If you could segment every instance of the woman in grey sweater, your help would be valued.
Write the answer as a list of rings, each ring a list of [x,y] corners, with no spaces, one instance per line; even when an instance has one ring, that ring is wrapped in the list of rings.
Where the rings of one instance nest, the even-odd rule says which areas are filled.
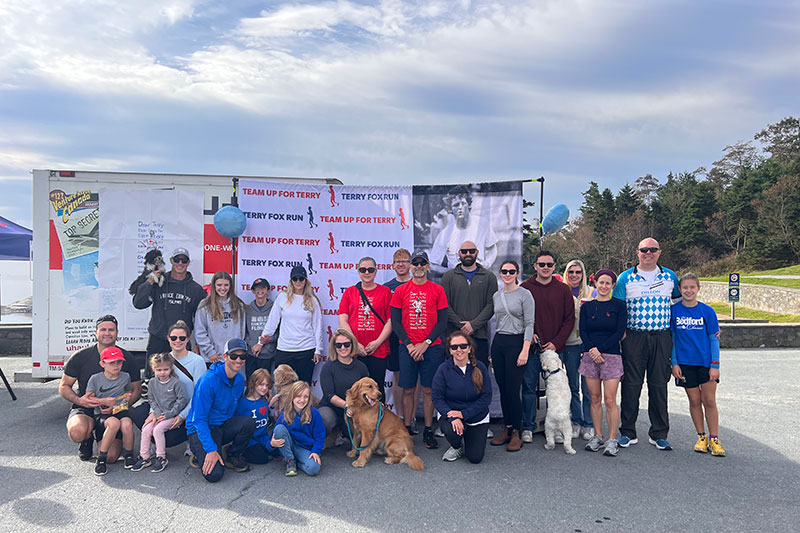
[[[518,451],[523,444],[520,434],[522,411],[520,394],[522,380],[526,370],[530,345],[533,339],[534,323],[534,301],[530,292],[518,285],[519,266],[516,261],[508,260],[503,262],[500,268],[500,276],[505,286],[494,294],[493,298],[496,321],[496,332],[491,346],[492,362],[501,397],[501,404],[504,418],[505,430],[500,433],[489,443],[494,446],[507,445],[507,451]]]

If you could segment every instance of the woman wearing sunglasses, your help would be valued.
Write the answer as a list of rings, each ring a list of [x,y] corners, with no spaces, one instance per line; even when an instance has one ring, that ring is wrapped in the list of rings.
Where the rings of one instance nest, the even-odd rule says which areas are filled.
[[[287,364],[295,370],[300,380],[311,383],[315,364],[320,363],[323,344],[322,337],[322,316],[321,303],[315,293],[306,273],[306,269],[301,266],[296,266],[291,269],[290,280],[285,290],[278,295],[271,311],[260,340],[262,344],[270,341],[280,325],[280,333],[277,344],[277,350],[274,358],[276,367],[281,364]]]
[[[578,259],[573,259],[567,263],[563,276],[566,284],[570,287],[575,305],[575,326],[567,339],[562,360],[566,368],[572,396],[570,405],[573,428],[573,439],[581,436],[586,440],[590,440],[595,433],[591,417],[591,402],[585,378],[579,374],[578,370],[584,349],[579,327],[580,308],[583,303],[591,300],[597,293],[588,286],[584,263]]]
[[[355,285],[347,288],[341,298],[338,320],[340,329],[352,332],[357,340],[355,353],[366,366],[370,376],[378,385],[381,393],[385,399],[384,387],[386,368],[386,359],[389,353],[388,339],[392,331],[390,316],[390,305],[392,293],[389,288],[376,283],[376,261],[371,257],[364,257],[358,262],[357,270],[361,281]]]
[[[185,408],[176,416],[172,425],[165,434],[166,447],[175,446],[187,440],[186,430],[184,424],[192,405],[192,399],[195,385],[200,377],[206,372],[207,368],[205,362],[201,356],[191,351],[187,347],[191,333],[189,326],[184,321],[179,320],[168,329],[167,340],[171,349],[170,354],[173,359],[175,372],[189,400]],[[145,403],[133,409],[131,415],[140,430],[150,410],[149,404]],[[187,455],[191,454],[187,445]]]
[[[368,369],[361,361],[355,358],[358,343],[356,337],[348,330],[341,328],[336,330],[332,336],[328,353],[328,360],[323,364],[320,374],[320,380],[323,396],[320,403],[319,411],[324,423],[329,438],[339,435],[337,428],[341,429],[343,423],[346,406],[346,392],[357,380],[368,376]]]
[[[520,433],[522,417],[521,385],[527,367],[530,345],[533,339],[534,323],[534,301],[530,291],[521,288],[518,283],[519,267],[516,261],[509,260],[502,263],[499,273],[504,287],[493,295],[496,324],[496,330],[491,349],[493,366],[500,393],[505,429],[490,442],[492,446],[501,446],[507,443],[507,451],[514,452],[519,450],[523,444]]]
[[[489,408],[492,396],[492,386],[486,366],[476,359],[474,342],[471,337],[460,332],[453,332],[446,339],[446,359],[438,368],[434,377],[432,387],[432,395],[434,406],[442,415],[439,420],[440,428],[451,447],[443,455],[444,461],[454,461],[465,455],[472,464],[481,462],[485,453],[487,433],[490,421]]]

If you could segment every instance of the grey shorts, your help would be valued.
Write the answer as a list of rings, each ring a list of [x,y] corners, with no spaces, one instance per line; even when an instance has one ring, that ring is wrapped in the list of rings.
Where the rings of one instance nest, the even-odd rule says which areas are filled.
[[[578,372],[585,377],[590,378],[603,380],[618,379],[622,377],[624,373],[623,369],[622,356],[617,354],[601,354],[606,361],[603,363],[595,363],[586,351],[582,357]]]

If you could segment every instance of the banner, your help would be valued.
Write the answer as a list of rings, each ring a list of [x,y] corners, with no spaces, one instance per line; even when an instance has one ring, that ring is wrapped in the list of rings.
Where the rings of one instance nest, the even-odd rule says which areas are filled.
[[[245,232],[239,239],[237,293],[246,302],[251,302],[250,283],[258,277],[266,278],[273,287],[272,298],[288,286],[292,267],[298,265],[305,267],[313,287],[323,305],[324,359],[327,355],[327,344],[338,325],[338,308],[344,289],[360,281],[356,269],[359,259],[368,255],[376,260],[379,282],[383,277],[392,278],[392,255],[397,248],[413,249],[412,210],[411,187],[374,187],[281,183],[244,180],[239,181],[239,206],[248,219]],[[312,386],[319,395],[318,375],[321,365],[317,365]]]
[[[192,260],[189,269],[194,279],[199,281],[203,279],[203,205],[204,195],[201,191],[144,189],[140,190],[114,189],[101,189],[100,194],[100,215],[103,221],[100,233],[100,248],[97,275],[100,293],[100,309],[94,314],[113,314],[119,321],[121,339],[146,338],[151,312],[134,309],[128,288],[143,270],[145,254],[152,249],[162,250],[166,271],[170,269],[169,256],[176,247],[187,248]]]

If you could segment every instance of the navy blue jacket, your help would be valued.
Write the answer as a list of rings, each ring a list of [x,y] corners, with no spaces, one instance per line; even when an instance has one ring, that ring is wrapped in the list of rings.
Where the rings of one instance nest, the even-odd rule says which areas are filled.
[[[482,362],[477,361],[477,367],[482,372],[484,384],[480,393],[476,392],[472,379],[473,366],[468,364],[465,373],[455,365],[452,358],[448,357],[438,368],[432,383],[432,399],[437,411],[444,416],[451,410],[461,411],[463,416],[463,422],[469,424],[478,423],[488,415],[492,396],[491,376]]]

